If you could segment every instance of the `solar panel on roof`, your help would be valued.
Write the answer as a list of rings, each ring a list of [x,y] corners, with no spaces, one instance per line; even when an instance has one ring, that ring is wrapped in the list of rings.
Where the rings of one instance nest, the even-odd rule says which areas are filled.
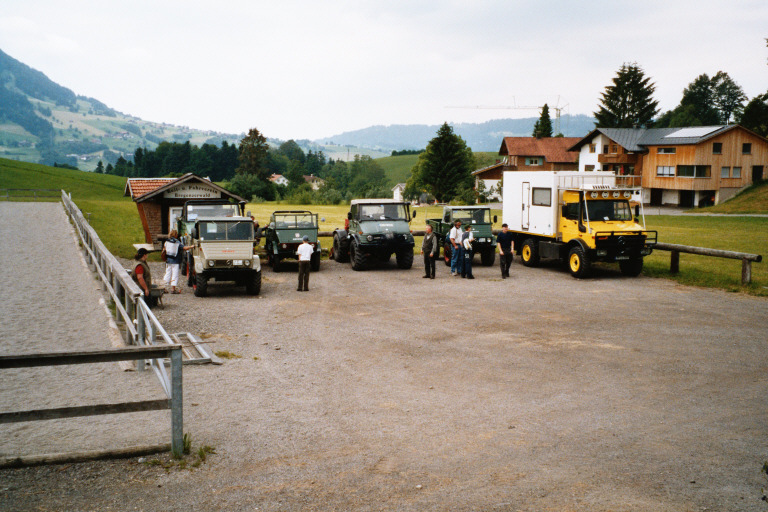
[[[708,126],[706,127],[693,127],[683,128],[667,135],[663,138],[681,138],[702,137],[708,134],[718,130],[722,127],[720,126]]]

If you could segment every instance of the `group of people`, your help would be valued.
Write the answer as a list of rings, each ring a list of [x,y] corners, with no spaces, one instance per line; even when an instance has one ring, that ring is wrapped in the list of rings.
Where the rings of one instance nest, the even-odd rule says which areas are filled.
[[[474,239],[470,224],[462,229],[461,221],[457,220],[451,229],[448,236],[451,247],[451,276],[460,276],[469,279],[474,279],[472,272],[472,263],[474,255],[473,245]],[[425,275],[422,277],[434,279],[436,267],[435,260],[439,253],[439,239],[433,232],[432,226],[427,225],[422,243],[421,253],[424,259]],[[505,222],[502,226],[502,232],[496,237],[499,250],[501,275],[504,280],[510,276],[509,269],[513,260],[513,234],[509,231],[508,226]]]
[[[181,289],[178,284],[181,263],[184,250],[189,250],[193,246],[184,246],[179,239],[177,230],[170,231],[169,237],[165,242],[163,246],[163,254],[165,254],[166,272],[165,271],[164,281],[169,287],[165,291],[169,293],[177,294],[181,293]],[[140,287],[151,308],[156,302],[151,293],[152,287],[152,280],[150,267],[147,262],[148,250],[142,247],[138,249],[134,259],[136,263],[131,273],[133,279]]]

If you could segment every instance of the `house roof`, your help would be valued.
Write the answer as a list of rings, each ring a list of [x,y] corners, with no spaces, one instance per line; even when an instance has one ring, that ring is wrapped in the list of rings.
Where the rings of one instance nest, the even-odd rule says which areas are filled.
[[[399,189],[404,190],[406,186],[406,183],[397,183],[392,189],[393,191],[399,188]]]
[[[507,165],[505,162],[497,162],[495,164],[478,169],[472,172],[473,175],[476,175],[481,174],[500,167]]]
[[[177,180],[177,178],[129,178],[126,183],[124,192],[124,196],[129,196],[135,200],[135,199]]]
[[[209,180],[198,176],[192,173],[188,173],[178,178],[131,178],[127,180],[124,196],[130,195],[135,202],[143,202],[172,188],[181,184],[192,181],[197,181],[220,192],[222,196],[240,201],[247,201],[240,197],[213,183]]]
[[[315,182],[319,182],[324,183],[323,179],[313,175],[303,175],[304,180],[308,183]]]
[[[523,137],[505,137],[502,142],[499,154],[503,155],[518,156],[530,156],[543,157],[547,162],[566,163],[574,163],[578,161],[578,154],[569,152],[569,148],[581,139],[574,137],[553,137],[545,138]]]
[[[728,131],[738,128],[747,130],[736,124],[724,126],[720,125],[714,126],[663,128],[596,128],[571,147],[569,151],[573,152],[580,151],[581,147],[589,143],[599,133],[604,135],[621,146],[627,151],[640,152],[645,152],[648,146],[675,145],[683,145],[698,144]]]

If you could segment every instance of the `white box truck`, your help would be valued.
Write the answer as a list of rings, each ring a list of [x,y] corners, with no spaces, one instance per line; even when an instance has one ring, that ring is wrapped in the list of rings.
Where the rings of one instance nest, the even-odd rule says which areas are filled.
[[[642,205],[642,189],[634,184],[635,177],[617,176],[611,172],[543,171],[522,172],[506,171],[503,177],[503,221],[514,235],[515,250],[525,266],[537,266],[542,258],[556,258],[566,262],[572,275],[579,278],[589,275],[591,263],[595,261],[618,262],[622,273],[631,276],[638,276],[642,270],[644,256],[650,254],[657,239],[657,231],[646,231]]]

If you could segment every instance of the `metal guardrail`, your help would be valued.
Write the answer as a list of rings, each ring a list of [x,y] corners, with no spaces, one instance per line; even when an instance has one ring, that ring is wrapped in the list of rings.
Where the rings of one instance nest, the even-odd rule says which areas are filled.
[[[19,198],[30,198],[39,199],[43,198],[48,199],[58,198],[60,193],[60,189],[0,189],[0,199],[9,200]]]
[[[174,455],[180,457],[183,452],[182,370],[182,346],[178,344],[170,345],[128,348],[104,351],[46,353],[5,356],[0,356],[0,369],[111,362],[115,361],[151,359],[157,361],[169,356],[171,363],[171,378],[166,392],[168,399],[127,402],[115,404],[103,404],[0,413],[0,424],[110,414],[171,409],[171,449]]]
[[[762,262],[762,255],[730,251],[715,249],[664,243],[656,243],[653,249],[670,251],[671,255],[670,262],[670,273],[674,274],[679,273],[679,256],[681,252],[684,253],[733,259],[738,259],[742,261],[742,285],[751,283],[751,262]]]
[[[125,340],[128,345],[151,346],[170,346],[175,344],[143,299],[143,292],[126,271],[121,264],[107,249],[101,241],[95,231],[85,219],[79,209],[71,200],[71,196],[62,190],[61,195],[63,205],[75,227],[86,253],[87,262],[94,267],[102,282],[103,287],[110,295],[115,306],[117,318],[125,325]],[[174,400],[174,388],[171,380],[167,374],[163,360],[154,358],[147,358],[163,389],[169,399]],[[179,409],[172,411],[172,423],[182,425],[182,413],[179,401]],[[180,426],[177,440],[175,427],[172,446],[183,441]],[[143,372],[146,362],[143,358],[133,358],[138,360],[137,369]]]

